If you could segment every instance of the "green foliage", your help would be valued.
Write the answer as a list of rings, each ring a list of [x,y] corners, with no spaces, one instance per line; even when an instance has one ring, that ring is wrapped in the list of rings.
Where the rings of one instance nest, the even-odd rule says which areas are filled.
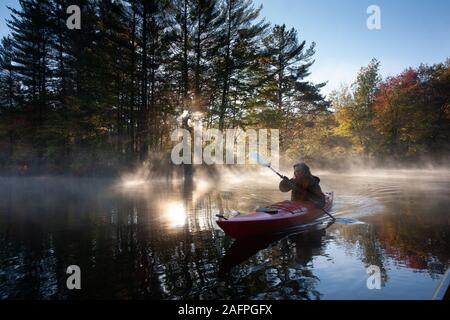
[[[348,88],[343,89],[340,93],[334,93],[332,96],[333,104],[336,110],[339,125],[338,132],[345,136],[350,137],[353,141],[356,149],[361,149],[364,154],[368,155],[371,151],[371,143],[373,138],[372,134],[373,130],[371,121],[373,116],[372,107],[381,77],[380,78],[379,71],[380,64],[376,59],[372,59],[368,66],[360,69],[356,81],[353,85],[353,92],[349,92]]]
[[[20,9],[11,9],[12,16],[7,22],[11,32],[0,44],[0,146],[2,150],[0,165],[3,169],[69,171],[81,174],[116,171],[123,166],[131,166],[146,159],[151,151],[166,151],[171,148],[170,132],[179,125],[179,117],[185,111],[201,119],[205,127],[232,128],[280,128],[281,151],[294,160],[301,158],[325,164],[339,162],[347,156],[361,154],[367,157],[388,157],[395,153],[400,158],[448,152],[449,130],[449,62],[431,66],[422,66],[414,71],[414,76],[401,75],[381,82],[378,60],[372,60],[368,66],[361,69],[353,86],[331,95],[329,103],[320,92],[324,84],[313,84],[307,80],[315,52],[315,44],[306,45],[295,30],[282,25],[269,26],[251,0],[164,0],[160,1],[40,0],[20,0]],[[66,27],[67,7],[74,4],[81,8],[82,30],[70,30]]]

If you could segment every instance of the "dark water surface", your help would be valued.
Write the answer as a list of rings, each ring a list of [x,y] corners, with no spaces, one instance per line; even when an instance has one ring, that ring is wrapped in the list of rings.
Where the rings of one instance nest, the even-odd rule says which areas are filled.
[[[193,191],[179,183],[168,184],[163,181],[147,182],[129,179],[123,182],[114,180],[62,178],[0,178],[0,299],[32,298],[37,299],[131,298],[148,299],[221,299],[238,298],[261,299],[430,299],[450,263],[450,176],[448,172],[418,172],[396,171],[373,175],[349,175],[321,174],[322,189],[335,192],[335,203],[331,211],[338,219],[333,225],[319,224],[300,228],[295,234],[236,242],[224,234],[215,223],[215,214],[222,213],[230,215],[237,210],[245,212],[290,197],[277,191],[277,179],[268,175],[228,175],[221,182],[196,179]],[[69,291],[66,286],[68,265],[80,265],[82,290]],[[372,265],[379,266],[381,273],[381,290],[367,288],[367,268]],[[255,179],[264,180],[255,186]]]

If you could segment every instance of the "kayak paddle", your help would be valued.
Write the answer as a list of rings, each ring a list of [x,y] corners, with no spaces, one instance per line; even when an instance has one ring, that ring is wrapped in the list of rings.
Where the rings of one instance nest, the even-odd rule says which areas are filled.
[[[258,153],[254,151],[252,151],[251,153],[250,151],[250,156],[258,162],[258,164],[259,164],[270,169],[275,173],[282,179],[287,178],[279,173],[271,167],[270,162],[267,161],[263,156]]]
[[[249,155],[254,159],[262,166],[266,167],[270,169],[275,173],[282,179],[287,179],[289,182],[292,188],[293,188],[297,187],[285,176],[284,176],[271,167],[270,162],[261,155],[255,151],[251,151]],[[332,219],[335,220],[336,218],[331,215],[328,211],[323,208],[319,208]]]

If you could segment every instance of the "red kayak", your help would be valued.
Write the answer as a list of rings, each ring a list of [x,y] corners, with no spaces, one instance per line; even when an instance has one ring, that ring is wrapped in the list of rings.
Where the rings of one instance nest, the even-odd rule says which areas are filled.
[[[321,216],[324,212],[320,209],[316,208],[313,203],[306,201],[286,201],[276,203],[271,205],[267,208],[260,208],[253,212],[245,215],[241,215],[227,219],[221,216],[216,222],[224,231],[228,235],[236,239],[259,235],[270,234],[283,231],[288,228],[307,223]],[[326,202],[324,209],[329,210],[332,205],[334,196],[333,192],[325,192]]]

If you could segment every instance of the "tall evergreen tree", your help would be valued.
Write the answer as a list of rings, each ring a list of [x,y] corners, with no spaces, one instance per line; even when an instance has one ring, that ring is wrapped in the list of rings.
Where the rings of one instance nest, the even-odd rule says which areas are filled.
[[[272,31],[264,40],[266,53],[269,58],[269,62],[267,65],[269,80],[265,94],[272,105],[280,111],[288,112],[298,110],[300,106],[299,102],[305,100],[309,102],[313,102],[318,99],[309,94],[315,91],[305,79],[310,73],[309,69],[314,62],[312,58],[315,53],[315,42],[306,49],[306,41],[299,42],[297,32],[294,28],[287,30],[285,25],[277,25],[273,27]]]
[[[261,88],[259,90],[261,100],[259,104],[264,107],[260,117],[268,120],[267,125],[276,128],[284,128],[280,137],[281,148],[286,148],[285,142],[301,138],[302,127],[311,120],[311,115],[318,112],[326,112],[328,106],[319,90],[325,84],[314,85],[305,78],[310,75],[310,68],[314,62],[313,57],[315,53],[315,42],[306,48],[306,41],[299,42],[297,31],[293,28],[288,30],[285,25],[275,25],[267,36],[263,39],[264,49],[265,74],[262,74]]]
[[[13,39],[9,36],[2,38],[0,45],[0,107],[2,111],[14,111],[18,107],[20,90],[16,72],[15,67],[13,64],[14,58]]]
[[[4,151],[0,157],[0,163],[6,164],[13,156],[15,144],[18,137],[18,127],[20,116],[19,110],[20,102],[20,87],[13,62],[14,57],[13,44],[11,37],[4,37],[1,41],[0,46],[0,144],[2,144]],[[1,143],[4,140],[4,144]]]
[[[214,89],[212,85],[213,75],[210,71],[213,64],[214,57],[217,53],[218,28],[223,21],[220,16],[218,0],[195,0],[192,5],[191,16],[193,29],[194,57],[194,70],[193,85],[194,99],[193,104],[196,111],[204,112],[207,106],[210,102],[209,97]]]
[[[229,116],[229,112],[232,110],[231,105],[230,93],[233,89],[232,84],[234,81],[234,88],[238,90],[240,82],[238,75],[240,70],[247,67],[243,64],[237,62],[240,49],[238,44],[246,43],[248,44],[259,40],[268,26],[264,20],[257,21],[262,7],[255,9],[251,0],[238,1],[236,0],[227,0],[222,3],[223,26],[219,31],[221,36],[216,69],[221,90],[217,108],[218,116],[219,129],[224,129],[226,117]]]
[[[32,143],[35,149],[38,163],[43,163],[46,144],[46,140],[45,123],[51,103],[52,94],[50,86],[50,80],[52,76],[51,63],[52,31],[50,27],[48,12],[51,12],[51,2],[47,0],[42,1],[20,0],[21,10],[11,9],[12,13],[11,19],[6,22],[11,31],[15,57],[14,61],[18,76],[24,88],[24,99],[27,117],[28,128],[30,129],[29,134],[32,138]]]

